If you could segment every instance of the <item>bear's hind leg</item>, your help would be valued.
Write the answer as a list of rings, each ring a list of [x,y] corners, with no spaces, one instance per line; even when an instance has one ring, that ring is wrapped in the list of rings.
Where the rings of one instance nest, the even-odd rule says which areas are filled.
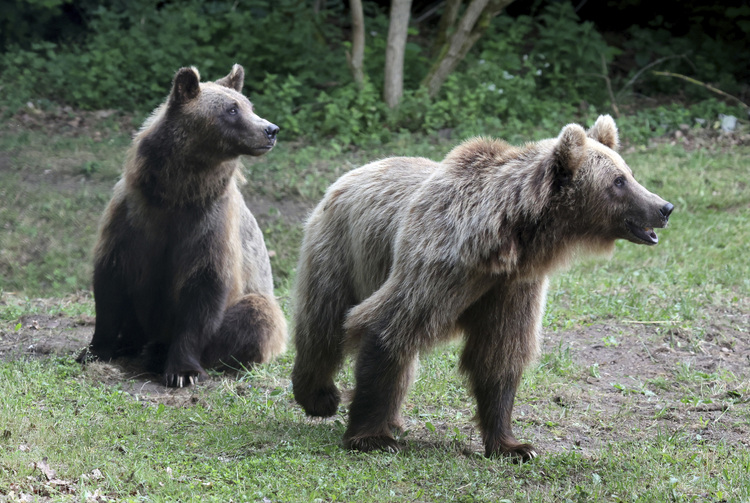
[[[363,451],[382,450],[390,452],[398,452],[399,446],[393,435],[392,429],[401,427],[400,411],[401,405],[413,377],[416,364],[416,354],[397,354],[385,346],[377,334],[370,332],[363,337],[355,370],[356,386],[354,397],[349,410],[349,425],[344,436],[344,444],[349,449]]]
[[[125,293],[126,289],[117,272],[111,267],[107,267],[100,261],[96,261],[94,275],[94,291],[96,318],[94,334],[89,345],[78,355],[77,359],[80,363],[96,359],[108,361],[117,356],[120,344],[120,333],[126,318],[126,310],[132,308],[126,298]]]
[[[201,356],[201,364],[205,367],[213,367],[222,366],[235,369],[255,363],[263,363],[286,350],[286,320],[276,300],[270,296],[259,294],[249,294],[227,309],[225,313],[219,330],[207,343]]]

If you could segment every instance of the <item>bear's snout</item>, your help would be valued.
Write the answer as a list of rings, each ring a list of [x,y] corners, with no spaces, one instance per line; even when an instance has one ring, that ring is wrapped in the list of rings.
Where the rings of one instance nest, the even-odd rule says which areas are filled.
[[[660,212],[666,222],[674,209],[674,205],[668,202],[660,209]]]
[[[267,137],[270,141],[275,141],[276,137],[277,134],[280,128],[274,124],[269,124],[265,129],[264,131]]]

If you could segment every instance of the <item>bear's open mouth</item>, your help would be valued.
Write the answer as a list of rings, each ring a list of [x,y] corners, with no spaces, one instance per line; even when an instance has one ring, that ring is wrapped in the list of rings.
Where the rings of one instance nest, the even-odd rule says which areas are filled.
[[[633,236],[645,244],[650,245],[654,245],[658,244],[658,236],[654,231],[653,227],[637,225],[632,222],[626,220],[625,222],[628,229]]]

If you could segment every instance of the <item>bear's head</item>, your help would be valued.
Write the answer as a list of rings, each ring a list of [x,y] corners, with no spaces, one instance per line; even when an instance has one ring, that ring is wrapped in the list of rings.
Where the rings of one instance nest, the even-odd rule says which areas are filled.
[[[618,133],[614,120],[609,115],[599,116],[593,127],[586,131],[579,125],[571,124],[563,128],[558,138],[554,140],[551,162],[556,183],[568,209],[572,211],[580,227],[579,232],[592,237],[612,242],[617,239],[625,239],[637,244],[656,245],[659,241],[654,229],[666,227],[673,205],[645,188],[636,181],[630,168],[617,152],[619,145]]]
[[[241,92],[244,82],[244,68],[236,63],[228,75],[214,82],[200,82],[200,75],[194,67],[182,68],[176,73],[166,105],[166,119],[185,136],[190,136],[185,140],[205,155],[224,160],[243,155],[259,156],[265,154],[273,148],[279,128],[275,125],[255,114],[252,104]]]

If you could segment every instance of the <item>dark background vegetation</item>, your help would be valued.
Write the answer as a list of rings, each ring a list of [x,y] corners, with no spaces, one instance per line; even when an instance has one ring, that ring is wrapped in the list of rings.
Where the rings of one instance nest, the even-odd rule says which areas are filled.
[[[39,109],[66,106],[76,109],[112,109],[146,113],[165,97],[176,68],[195,64],[205,79],[215,79],[227,73],[232,63],[239,62],[247,69],[246,90],[261,114],[280,124],[285,138],[302,137],[312,141],[330,137],[342,144],[384,143],[400,131],[462,135],[479,134],[506,136],[544,127],[555,129],[569,121],[587,122],[603,111],[629,117],[618,123],[632,141],[680,127],[712,127],[721,112],[747,118],[738,102],[682,80],[652,74],[652,70],[676,72],[714,86],[748,103],[750,38],[750,5],[749,1],[654,0],[516,0],[497,18],[433,100],[419,86],[435,55],[433,42],[440,16],[440,3],[433,0],[414,1],[404,72],[405,97],[396,111],[386,108],[381,99],[389,1],[365,2],[366,49],[365,64],[367,79],[362,90],[353,84],[345,58],[350,36],[349,2],[329,0],[158,1],[154,0],[5,0],[0,3],[0,107],[6,117],[29,105]]]

